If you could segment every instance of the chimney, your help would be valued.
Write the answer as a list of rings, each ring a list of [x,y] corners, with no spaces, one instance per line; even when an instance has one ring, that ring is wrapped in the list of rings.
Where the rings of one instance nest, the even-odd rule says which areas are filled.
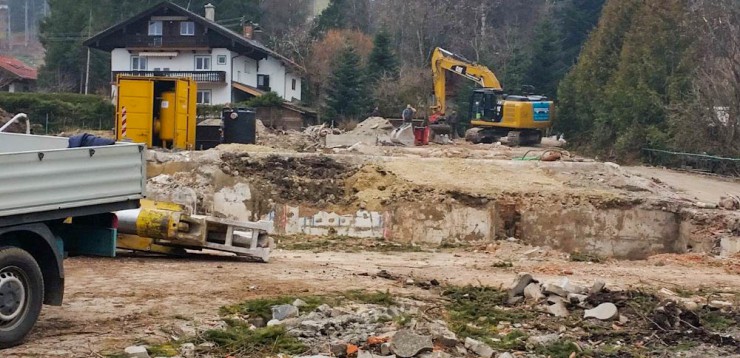
[[[257,24],[253,24],[254,27],[253,32],[253,40],[257,41],[258,42],[262,42],[263,36],[263,31],[261,27]]]
[[[244,37],[251,40],[254,39],[254,25],[250,23],[247,23],[243,25],[243,37]]]
[[[204,6],[205,8],[205,18],[211,21],[215,21],[215,6],[210,3],[209,3]]]

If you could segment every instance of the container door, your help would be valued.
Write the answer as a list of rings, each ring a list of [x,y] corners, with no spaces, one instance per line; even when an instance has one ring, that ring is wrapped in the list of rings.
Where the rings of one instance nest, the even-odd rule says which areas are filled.
[[[195,112],[195,108],[192,107],[189,99],[191,79],[179,79],[176,84],[176,111],[175,116],[176,130],[175,135],[174,148],[181,149],[192,149],[195,145],[195,116],[190,114]]]
[[[152,142],[154,99],[154,85],[151,80],[143,79],[119,79],[118,84],[117,112],[116,117],[116,135],[118,141],[129,141],[137,143],[146,143],[147,147],[152,147]]]

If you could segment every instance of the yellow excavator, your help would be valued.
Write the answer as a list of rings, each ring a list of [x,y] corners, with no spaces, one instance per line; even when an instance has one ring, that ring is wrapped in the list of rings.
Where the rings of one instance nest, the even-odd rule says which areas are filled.
[[[469,106],[471,118],[461,118],[461,122],[469,122],[470,126],[465,135],[466,139],[474,143],[493,143],[506,136],[509,146],[540,144],[543,135],[543,131],[551,126],[554,111],[553,102],[540,95],[513,95],[505,94],[498,79],[490,69],[444,49],[436,48],[432,56],[431,64],[433,73],[434,91],[436,102],[432,109],[429,123],[442,123],[446,121],[447,109],[446,86],[446,72],[448,71],[473,81],[481,87],[474,90]]]

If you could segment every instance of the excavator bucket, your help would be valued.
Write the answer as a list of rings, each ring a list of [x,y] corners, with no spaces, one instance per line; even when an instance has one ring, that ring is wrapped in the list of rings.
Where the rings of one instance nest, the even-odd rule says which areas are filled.
[[[393,130],[390,136],[391,142],[398,145],[409,146],[415,146],[415,138],[413,125],[409,123],[403,123],[400,127]]]

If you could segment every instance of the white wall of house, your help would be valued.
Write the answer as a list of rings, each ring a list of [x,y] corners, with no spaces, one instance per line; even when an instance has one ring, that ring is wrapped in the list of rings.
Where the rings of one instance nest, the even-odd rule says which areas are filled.
[[[302,95],[301,90],[301,78],[292,73],[288,72],[286,75],[286,95],[284,98],[289,101],[295,98],[295,99],[300,100]]]
[[[233,60],[233,70],[232,75],[233,81],[250,86],[255,87],[257,86],[257,61],[245,56],[237,56],[238,53],[232,52]]]
[[[257,87],[257,75],[270,75],[270,88],[285,100],[301,99],[301,78],[288,72],[285,65],[278,59],[269,57],[258,62],[250,58],[243,56],[224,48],[216,48],[209,51],[201,51],[194,53],[190,51],[183,51],[172,57],[142,56],[137,52],[130,52],[125,49],[114,49],[111,53],[111,71],[132,71],[132,56],[146,57],[147,61],[146,71],[196,71],[196,56],[207,56],[211,58],[211,71],[223,71],[227,74],[225,83],[198,83],[198,90],[211,90],[211,104],[224,104],[232,102],[232,80],[249,86]],[[219,56],[223,56],[222,58],[225,62],[219,63]],[[293,90],[293,79],[297,84]]]
[[[278,60],[270,56],[267,57],[259,62],[258,75],[269,75],[269,77],[271,91],[276,92],[281,97],[285,99],[290,99],[286,97],[286,71],[284,65]]]

